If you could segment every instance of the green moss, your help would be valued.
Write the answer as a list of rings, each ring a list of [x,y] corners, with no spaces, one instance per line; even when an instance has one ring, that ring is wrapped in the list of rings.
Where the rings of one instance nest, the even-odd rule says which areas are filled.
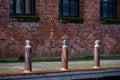
[[[17,63],[19,61],[15,60],[0,60],[0,63]]]
[[[100,21],[104,24],[120,24],[120,19],[114,18],[100,18]]]
[[[37,15],[26,15],[22,14],[24,15],[20,14],[16,14],[14,15],[10,15],[11,21],[39,21],[40,17]]]
[[[18,61],[23,62],[25,61],[25,59],[24,55],[20,55],[18,59]]]
[[[63,23],[82,23],[83,22],[83,18],[77,17],[71,17],[67,16],[69,17],[65,16],[61,16],[63,17],[59,17],[60,22]]]

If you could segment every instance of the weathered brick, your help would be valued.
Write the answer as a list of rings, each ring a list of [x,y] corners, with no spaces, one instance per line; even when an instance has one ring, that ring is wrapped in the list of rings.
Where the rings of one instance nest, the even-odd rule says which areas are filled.
[[[75,24],[76,23],[66,23],[64,24],[59,22],[58,17],[58,6],[59,0],[36,0],[36,14],[40,16],[41,20],[38,22],[14,22],[10,21],[10,16],[9,12],[10,10],[9,1],[11,0],[1,0],[0,3],[0,57],[2,58],[6,58],[19,57],[21,54],[24,55],[24,52],[25,40],[28,39],[32,42],[31,43],[33,50],[33,56],[36,57],[46,56],[49,57],[54,56],[52,57],[60,56],[63,42],[62,44],[63,39],[67,39],[69,42],[69,56],[89,55],[93,54],[93,50],[94,42],[96,39],[100,39],[101,43],[101,53],[110,54],[120,54],[120,26],[118,23],[117,25],[113,24],[114,25],[101,24],[99,20],[100,10],[99,0],[80,0],[80,17],[84,17],[84,22]],[[118,0],[117,0],[118,5],[117,7],[118,11],[117,12],[119,18],[120,16],[120,1]],[[51,35],[51,31],[52,29],[52,33]]]

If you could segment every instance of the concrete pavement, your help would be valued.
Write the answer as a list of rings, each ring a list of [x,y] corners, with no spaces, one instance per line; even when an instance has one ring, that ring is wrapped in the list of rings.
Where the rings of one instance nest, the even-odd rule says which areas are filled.
[[[61,62],[34,62],[33,61],[32,66],[33,71],[40,70],[59,70],[61,67]],[[24,70],[25,63],[0,63],[0,72],[23,72]],[[69,69],[84,68],[92,68],[93,66],[93,61],[69,61],[68,65],[69,63]],[[120,60],[101,60],[100,65],[101,63],[101,67],[115,67],[120,66]]]

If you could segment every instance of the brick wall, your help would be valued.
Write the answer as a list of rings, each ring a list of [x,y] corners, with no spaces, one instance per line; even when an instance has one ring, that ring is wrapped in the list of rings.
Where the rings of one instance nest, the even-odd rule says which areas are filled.
[[[67,39],[69,42],[69,56],[75,56],[93,54],[93,50],[94,42],[96,39],[100,39],[101,43],[101,53],[104,54],[119,54],[120,52],[120,24],[116,25],[114,24],[110,25],[104,24],[100,24],[99,17],[99,0],[81,0],[80,9],[80,16],[84,18],[84,22],[82,23],[77,24],[71,23],[60,23],[58,19],[58,1],[60,0],[36,0],[36,14],[40,16],[40,18],[41,18],[39,22],[12,22],[10,21],[9,8],[9,0],[1,0],[0,3],[0,56],[1,58],[10,57],[19,57],[22,53],[24,56],[24,52],[25,40],[28,39],[31,41],[32,49],[33,47],[33,56],[36,57],[46,56],[47,57],[53,57],[60,56],[61,54],[62,39]]]

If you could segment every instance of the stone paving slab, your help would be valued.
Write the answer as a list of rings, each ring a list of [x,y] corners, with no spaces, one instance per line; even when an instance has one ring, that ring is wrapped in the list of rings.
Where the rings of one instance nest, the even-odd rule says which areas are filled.
[[[60,70],[61,66],[61,62],[33,62],[32,65],[33,71],[40,70]],[[0,72],[23,72],[24,70],[25,63],[0,63]],[[84,68],[92,68],[93,66],[93,61],[69,61],[68,65],[69,63],[69,69]],[[101,67],[117,67],[115,66],[119,67],[118,66],[120,67],[120,60],[103,60],[99,63],[101,63]]]

